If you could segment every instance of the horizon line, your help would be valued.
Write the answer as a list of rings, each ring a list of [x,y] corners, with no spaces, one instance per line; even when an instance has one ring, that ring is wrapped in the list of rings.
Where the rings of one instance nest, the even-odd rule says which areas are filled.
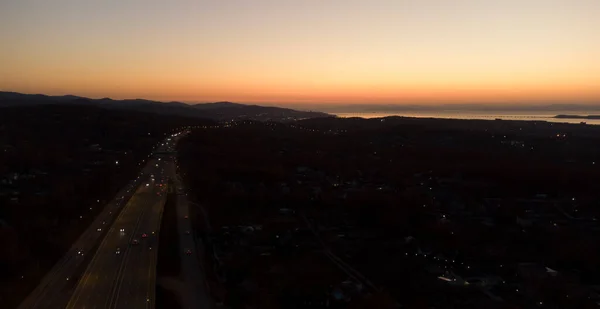
[[[205,101],[193,100],[176,100],[148,99],[140,97],[128,98],[113,98],[109,96],[83,96],[70,93],[60,94],[26,93],[24,92],[0,90],[0,92],[24,95],[34,95],[50,97],[75,97],[84,99],[99,100],[111,100],[116,101],[139,100],[161,103],[179,103],[189,105],[201,104],[230,103],[244,105],[278,106],[284,108],[288,105],[312,107],[327,107],[331,108],[348,106],[361,107],[425,107],[448,106],[472,106],[487,107],[495,106],[499,107],[503,106],[508,107],[533,107],[565,105],[586,106],[596,106],[600,107],[600,100],[591,102],[581,101],[568,101],[560,100],[556,101],[550,100],[533,100],[513,101],[509,102],[505,101],[486,101],[478,102],[474,101],[458,102],[416,103],[418,102],[388,103],[342,103],[308,102],[278,102],[276,103],[270,102],[224,100]]]

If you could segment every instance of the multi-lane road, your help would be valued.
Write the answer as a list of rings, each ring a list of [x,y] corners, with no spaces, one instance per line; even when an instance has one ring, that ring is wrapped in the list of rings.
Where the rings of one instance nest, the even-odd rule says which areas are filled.
[[[119,308],[154,308],[154,300],[157,242],[161,217],[166,196],[166,182],[161,181],[164,179],[162,169],[166,162],[155,160],[150,163],[160,166],[153,171],[154,180],[150,180],[139,188],[111,227],[79,282],[66,308],[70,309]]]
[[[214,308],[208,292],[208,287],[205,275],[200,265],[203,253],[202,242],[196,239],[192,230],[189,218],[189,202],[181,181],[178,176],[173,173],[172,177],[174,185],[178,193],[177,198],[177,221],[181,261],[181,279],[184,283],[185,292],[183,291],[181,300],[183,309],[189,309],[198,308],[207,309]],[[192,255],[181,254],[191,249]]]
[[[140,177],[133,181],[118,193],[115,199],[105,206],[103,210],[75,242],[67,252],[44,277],[38,285],[19,306],[19,309],[64,308],[71,294],[71,287],[80,269],[84,264],[88,253],[93,250],[104,234],[104,230],[111,225],[125,203],[133,194],[137,186],[145,179]],[[144,170],[149,170],[147,166]]]
[[[167,194],[167,179],[175,175],[175,165],[170,159],[157,157],[149,160],[138,179],[122,191],[116,201],[106,206],[104,210],[74,244],[69,251],[44,278],[38,286],[21,305],[18,309],[65,308],[80,309],[104,308],[108,309],[127,308],[154,308],[158,238],[162,214]],[[156,151],[173,151],[173,146],[179,137],[167,138]],[[78,275],[85,264],[84,256],[92,254],[92,258],[82,276]]]

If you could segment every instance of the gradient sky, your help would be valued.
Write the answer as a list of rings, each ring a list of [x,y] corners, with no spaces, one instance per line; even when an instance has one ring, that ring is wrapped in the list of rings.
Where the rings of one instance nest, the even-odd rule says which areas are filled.
[[[600,102],[600,0],[205,0],[0,0],[0,90],[30,93],[71,94],[92,97],[139,98],[201,102],[226,100],[243,103],[267,103],[283,105],[287,103],[383,103],[562,102]]]

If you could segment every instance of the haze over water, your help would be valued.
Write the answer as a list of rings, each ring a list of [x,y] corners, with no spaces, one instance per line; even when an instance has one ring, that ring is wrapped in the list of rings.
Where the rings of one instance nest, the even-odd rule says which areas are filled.
[[[300,104],[316,109],[322,104],[387,103],[402,104],[464,103],[469,102],[501,102],[527,104],[531,102],[582,102],[587,104],[600,103],[600,0],[371,0],[302,0],[178,0],[174,1],[152,0],[8,0],[0,2],[0,90],[57,95],[71,94],[90,97],[139,98],[168,101],[203,102],[226,101],[280,105]]]
[[[557,113],[546,113],[542,112],[537,114],[531,113],[494,113],[472,112],[464,111],[460,112],[456,111],[441,111],[437,112],[399,112],[395,113],[383,112],[355,112],[343,113],[345,112],[334,113],[336,116],[344,118],[356,117],[365,118],[378,118],[392,116],[412,117],[421,118],[433,118],[456,119],[469,119],[492,120],[500,119],[505,120],[540,121],[579,124],[583,122],[589,125],[600,125],[600,119],[582,119],[554,118]],[[587,113],[581,113],[581,111],[564,113],[571,115],[595,115],[600,114],[591,112]]]

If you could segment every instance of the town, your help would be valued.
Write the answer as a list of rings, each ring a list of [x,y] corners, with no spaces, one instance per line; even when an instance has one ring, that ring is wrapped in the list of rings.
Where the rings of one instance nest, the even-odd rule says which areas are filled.
[[[6,107],[2,115],[1,188],[2,301],[10,308],[16,307],[116,194],[116,206],[125,205],[135,185],[129,184],[162,141],[176,132],[189,132],[175,145],[177,152],[161,158],[174,161],[184,184],[167,195],[158,248],[156,308],[182,308],[181,299],[173,288],[182,271],[176,207],[178,195],[189,199],[191,229],[184,232],[197,240],[195,248],[185,248],[185,254],[201,263],[211,300],[223,308],[592,308],[600,306],[599,270],[600,246],[596,240],[600,233],[597,182],[600,171],[600,127],[582,124],[566,124],[535,121],[426,119],[395,117],[369,119],[324,117],[293,121],[217,120],[75,106]]]
[[[208,214],[210,225],[205,224],[201,210],[196,213],[196,227],[207,245],[205,262],[210,272],[211,294],[233,308],[242,304],[256,308],[584,308],[600,306],[598,284],[600,248],[596,240],[600,232],[598,198],[595,181],[600,171],[596,162],[600,148],[598,127],[539,122],[442,120],[391,117],[379,119],[312,119],[290,124],[236,121],[201,127],[180,143],[180,169],[190,186],[189,192]]]
[[[600,5],[600,0],[558,1],[427,0],[319,1],[216,1],[17,0],[0,2],[0,184],[0,309],[600,309]]]

